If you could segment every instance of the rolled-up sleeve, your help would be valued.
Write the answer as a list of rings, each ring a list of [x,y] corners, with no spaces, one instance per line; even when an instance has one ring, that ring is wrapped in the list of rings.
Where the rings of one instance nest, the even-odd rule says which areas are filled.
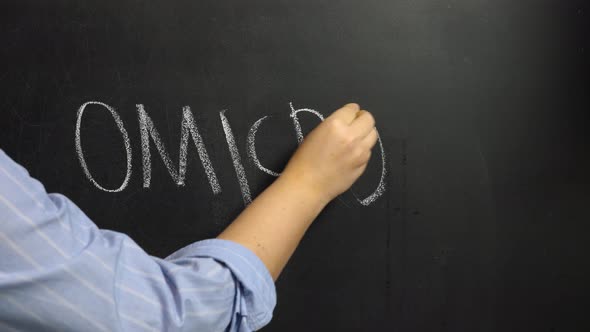
[[[28,172],[0,151],[0,330],[115,331],[254,331],[270,322],[276,302],[276,293],[274,283],[266,267],[253,252],[239,244],[226,240],[212,239],[196,242],[181,249],[164,259],[151,256],[125,234],[99,228],[68,198],[59,194],[47,194],[42,184],[29,176]]]
[[[256,330],[266,325],[272,319],[272,312],[276,304],[276,293],[274,283],[267,269],[259,258],[250,250],[235,242],[218,239],[210,239],[197,242],[182,249],[169,256],[166,260],[178,266],[189,263],[191,259],[203,259],[212,258],[230,271],[236,284],[230,331],[245,331]]]

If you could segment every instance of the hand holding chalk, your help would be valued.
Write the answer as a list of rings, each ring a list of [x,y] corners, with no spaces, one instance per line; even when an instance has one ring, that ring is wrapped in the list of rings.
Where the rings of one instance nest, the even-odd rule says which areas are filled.
[[[364,172],[371,155],[371,150],[377,141],[378,137],[373,116],[368,112],[360,109],[358,104],[350,103],[337,110],[328,117],[309,134],[288,163],[283,173],[282,177],[290,179],[299,186],[303,185],[308,188],[317,196],[329,201],[348,189],[360,176]]]

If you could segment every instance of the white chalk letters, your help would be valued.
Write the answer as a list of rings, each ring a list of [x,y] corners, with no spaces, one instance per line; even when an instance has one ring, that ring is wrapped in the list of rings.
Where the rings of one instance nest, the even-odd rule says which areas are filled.
[[[91,182],[99,189],[108,192],[119,192],[126,188],[130,179],[132,171],[131,164],[132,152],[129,138],[122,121],[118,114],[112,107],[100,102],[91,101],[85,103],[78,109],[76,126],[75,131],[75,144],[78,158],[85,174]],[[119,188],[115,189],[108,189],[103,187],[95,181],[90,172],[84,157],[81,140],[81,132],[80,134],[81,121],[86,107],[91,104],[100,105],[107,109],[111,114],[118,128],[122,135],[126,152],[126,175],[123,182]]]
[[[108,192],[119,192],[127,188],[132,172],[132,150],[128,134],[120,117],[113,107],[97,101],[90,101],[83,104],[78,110],[75,131],[75,143],[77,155],[84,173],[89,180],[96,188]],[[87,105],[100,105],[110,112],[121,134],[126,152],[126,174],[122,185],[115,189],[108,189],[98,183],[92,176],[84,156],[81,138],[81,122]],[[187,152],[190,136],[195,145],[204,171],[214,195],[221,193],[221,187],[203,140],[200,134],[189,105],[182,108],[182,120],[180,126],[180,139],[178,169],[174,165],[160,136],[156,126],[143,105],[136,105],[139,125],[143,173],[143,188],[149,188],[151,183],[152,155],[151,150],[153,144],[173,181],[179,186],[184,186],[187,168]],[[219,113],[222,126],[237,179],[239,183],[242,197],[245,205],[249,204],[252,200],[247,177],[230,123],[224,110]],[[247,152],[249,159],[259,170],[272,176],[278,177],[281,173],[269,169],[263,166],[257,156],[255,143],[257,132],[268,116],[264,116],[253,123],[248,133],[247,140]],[[375,191],[367,197],[362,199],[357,197],[358,202],[367,207],[385,193],[386,159],[382,140],[379,136],[379,143],[382,171],[379,183]],[[299,145],[303,142],[304,137],[298,117],[299,113],[304,112],[313,114],[321,121],[325,120],[323,115],[315,110],[306,108],[295,109],[292,103],[289,103],[293,123]]]

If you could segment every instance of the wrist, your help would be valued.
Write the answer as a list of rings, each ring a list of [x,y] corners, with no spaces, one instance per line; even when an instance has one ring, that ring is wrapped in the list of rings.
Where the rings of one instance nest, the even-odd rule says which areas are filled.
[[[311,179],[304,174],[291,171],[285,170],[276,181],[285,184],[289,191],[296,193],[300,196],[300,199],[304,200],[309,204],[319,207],[320,210],[324,208],[333,198],[324,190]]]

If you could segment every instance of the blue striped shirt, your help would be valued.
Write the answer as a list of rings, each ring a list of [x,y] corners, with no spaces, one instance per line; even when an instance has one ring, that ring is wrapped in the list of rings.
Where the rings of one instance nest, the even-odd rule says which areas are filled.
[[[26,170],[12,160],[0,148],[0,330],[13,331],[247,331],[259,329],[270,321],[276,301],[275,287],[269,272],[253,252],[234,242],[216,239],[200,241],[183,248],[164,259],[150,256],[125,234],[98,228],[72,201],[60,194],[47,194],[42,184],[29,176]]]

